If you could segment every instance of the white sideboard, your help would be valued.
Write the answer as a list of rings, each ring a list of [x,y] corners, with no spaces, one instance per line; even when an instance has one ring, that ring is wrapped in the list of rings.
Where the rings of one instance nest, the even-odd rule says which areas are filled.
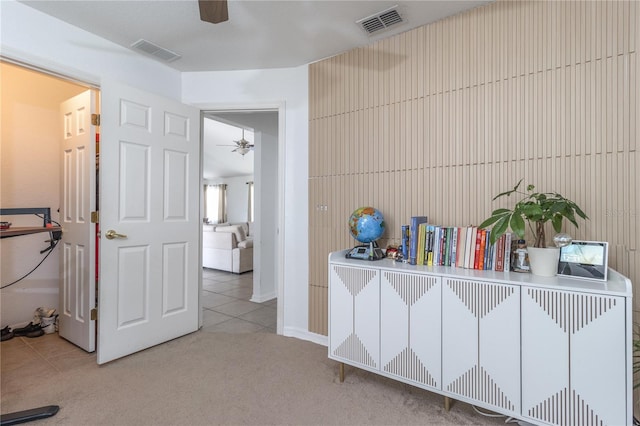
[[[619,425],[632,424],[632,292],[630,280],[611,269],[606,283],[562,277],[540,277],[529,274],[409,265],[388,259],[373,261],[346,259],[344,251],[329,254],[329,358],[411,384],[448,397],[541,425]]]

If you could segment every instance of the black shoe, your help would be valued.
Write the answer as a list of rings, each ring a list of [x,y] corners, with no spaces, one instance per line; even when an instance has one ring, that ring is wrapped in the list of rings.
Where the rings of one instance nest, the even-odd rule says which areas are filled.
[[[34,324],[31,322],[26,326],[21,328],[17,328],[13,330],[14,336],[37,337],[38,337],[44,334],[44,332],[39,324]]]
[[[6,326],[6,327],[0,330],[1,336],[1,341],[4,341],[9,340],[14,337],[14,332],[12,331],[11,330],[9,326]]]
[[[25,333],[25,337],[33,338],[41,336],[45,334],[44,330],[42,329],[40,325],[37,325],[38,328],[31,331],[26,334]]]

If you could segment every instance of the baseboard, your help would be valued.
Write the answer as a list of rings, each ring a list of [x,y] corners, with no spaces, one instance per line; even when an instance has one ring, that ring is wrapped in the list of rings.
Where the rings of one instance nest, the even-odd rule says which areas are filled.
[[[258,303],[262,303],[271,300],[275,299],[278,295],[274,292],[270,293],[268,293],[263,295],[259,295],[253,294],[250,300],[251,302]]]
[[[324,346],[328,346],[328,336],[321,335],[314,333],[310,332],[307,330],[291,327],[285,327],[283,330],[283,334],[284,336],[297,338],[301,340],[309,341]]]

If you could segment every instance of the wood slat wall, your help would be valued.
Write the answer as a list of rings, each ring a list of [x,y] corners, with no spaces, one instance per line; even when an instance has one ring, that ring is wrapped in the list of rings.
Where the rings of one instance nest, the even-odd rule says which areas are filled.
[[[640,208],[638,193],[638,132],[640,87],[636,48],[639,43],[640,3],[633,1],[499,1],[310,65],[309,230],[309,330],[327,335],[327,253],[355,245],[347,230],[347,218],[356,208],[370,204],[384,213],[388,227],[380,246],[399,243],[400,227],[413,215],[428,214],[430,222],[448,226],[476,225],[502,204],[491,201],[495,194],[511,188],[521,178],[544,191],[557,191],[578,203],[591,218],[576,229],[569,224],[565,230],[577,239],[610,241],[610,265],[640,284],[638,247]]]

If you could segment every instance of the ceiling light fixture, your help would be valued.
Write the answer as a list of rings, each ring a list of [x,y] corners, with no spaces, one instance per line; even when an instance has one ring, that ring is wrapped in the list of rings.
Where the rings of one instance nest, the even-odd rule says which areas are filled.
[[[249,152],[251,150],[248,148],[244,147],[240,147],[233,151],[237,152],[243,156]]]
[[[249,152],[254,149],[254,144],[244,138],[244,129],[242,129],[242,138],[239,140],[232,141],[236,144],[234,145],[217,145],[220,146],[232,146],[236,148],[231,152],[237,152],[243,156]]]

